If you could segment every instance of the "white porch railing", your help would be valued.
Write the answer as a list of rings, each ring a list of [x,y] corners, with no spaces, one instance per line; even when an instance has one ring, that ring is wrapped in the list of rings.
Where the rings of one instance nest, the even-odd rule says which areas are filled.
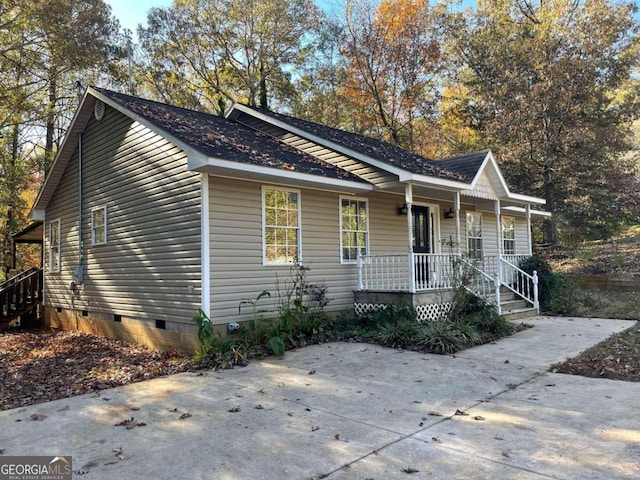
[[[454,288],[455,281],[456,256],[437,254],[415,254],[366,255],[358,258],[358,286],[359,290],[380,291],[423,291]],[[411,286],[410,257],[413,257],[413,270],[414,287]]]
[[[537,272],[530,275],[518,268],[519,262],[528,256],[520,255],[487,256],[477,260],[470,260],[458,255],[405,253],[406,254],[359,255],[357,260],[358,270],[358,289],[367,291],[404,292],[418,292],[454,288],[462,276],[462,267],[471,269],[466,288],[485,298],[495,298],[496,305],[500,310],[500,287],[504,286],[532,304],[539,311]]]

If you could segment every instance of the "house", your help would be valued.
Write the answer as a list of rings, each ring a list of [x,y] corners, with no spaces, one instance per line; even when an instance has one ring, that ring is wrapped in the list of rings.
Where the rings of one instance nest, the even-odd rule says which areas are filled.
[[[191,317],[201,308],[221,330],[230,322],[248,321],[251,313],[238,310],[241,300],[256,298],[262,290],[274,291],[276,283],[288,277],[292,264],[310,266],[309,281],[326,284],[331,301],[327,309],[372,308],[399,299],[419,306],[423,320],[435,317],[447,306],[443,296],[455,285],[455,259],[462,259],[474,271],[475,288],[486,287],[499,298],[502,286],[517,291],[533,305],[532,282],[515,271],[519,259],[531,254],[531,218],[545,201],[510,190],[491,152],[484,151],[435,162],[380,141],[263,110],[236,105],[222,118],[89,86],[32,210],[32,219],[44,225],[44,321],[52,327],[81,329],[149,344],[178,348],[196,346],[196,329]]]

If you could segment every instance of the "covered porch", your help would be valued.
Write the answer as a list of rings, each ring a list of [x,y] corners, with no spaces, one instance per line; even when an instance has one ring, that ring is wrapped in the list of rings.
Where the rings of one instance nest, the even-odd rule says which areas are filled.
[[[490,152],[472,183],[464,188],[441,181],[435,183],[415,176],[400,180],[404,185],[404,201],[397,209],[397,214],[406,218],[406,244],[398,246],[397,252],[359,251],[357,259],[358,282],[356,303],[383,297],[365,293],[386,293],[399,295],[404,299],[411,298],[413,307],[425,302],[447,304],[453,290],[462,285],[468,290],[495,305],[499,313],[503,312],[506,298],[510,302],[524,302],[525,306],[539,312],[537,274],[530,275],[519,268],[521,262],[532,255],[532,215],[549,215],[535,207],[545,204],[544,200],[509,191]],[[429,311],[439,311],[434,306]]]

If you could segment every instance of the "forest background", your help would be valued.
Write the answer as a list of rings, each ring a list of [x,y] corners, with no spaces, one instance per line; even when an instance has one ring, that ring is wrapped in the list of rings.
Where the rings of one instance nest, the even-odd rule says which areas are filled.
[[[384,140],[434,159],[481,149],[492,148],[510,184],[519,190],[545,198],[552,215],[540,228],[537,243],[549,248],[607,238],[640,221],[640,78],[640,30],[637,7],[633,2],[603,0],[481,0],[468,9],[450,1],[402,0],[348,0],[328,13],[310,0],[175,0],[169,7],[149,9],[146,24],[133,32],[123,29],[104,0],[0,0],[0,281],[11,265],[11,236],[28,225],[28,212],[74,114],[83,86],[94,85],[219,115],[237,101]],[[23,262],[39,264],[36,252],[23,252]]]

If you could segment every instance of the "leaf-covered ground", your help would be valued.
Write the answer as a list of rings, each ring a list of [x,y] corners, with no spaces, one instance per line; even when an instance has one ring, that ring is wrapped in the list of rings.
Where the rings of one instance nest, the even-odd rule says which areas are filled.
[[[142,346],[79,332],[32,331],[10,332],[0,334],[0,410],[14,408],[67,397],[171,374],[196,369],[191,356],[172,352],[163,352]]]
[[[573,275],[616,275],[628,277],[640,277],[640,225],[630,226],[625,232],[609,240],[587,242],[573,249],[560,249],[548,258],[555,272]]]
[[[640,322],[632,327],[618,334],[612,336],[606,340],[588,349],[580,355],[552,366],[551,370],[555,372],[572,374],[598,378],[604,378],[640,382]]]

